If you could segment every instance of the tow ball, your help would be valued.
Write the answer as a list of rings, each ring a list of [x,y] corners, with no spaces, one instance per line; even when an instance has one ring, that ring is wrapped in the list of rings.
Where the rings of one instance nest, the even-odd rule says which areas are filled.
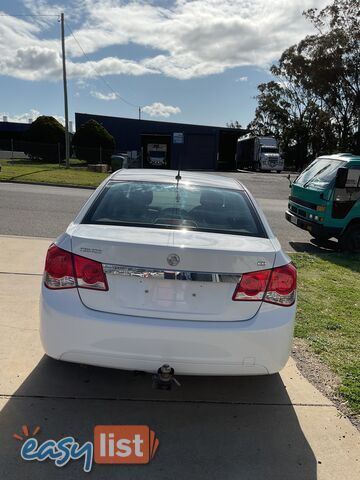
[[[167,364],[164,364],[158,369],[157,373],[153,377],[153,388],[163,390],[170,390],[174,384],[178,387],[182,386],[175,377],[174,374],[174,369]]]

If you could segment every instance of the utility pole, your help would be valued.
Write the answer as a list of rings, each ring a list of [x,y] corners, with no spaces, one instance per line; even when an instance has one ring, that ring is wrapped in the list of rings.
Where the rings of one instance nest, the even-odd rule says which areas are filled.
[[[139,120],[141,120],[141,106],[138,107],[139,116]]]
[[[60,19],[61,25],[61,32],[62,54],[63,80],[64,96],[65,123],[65,153],[66,169],[70,168],[70,153],[69,130],[68,107],[67,85],[66,72],[65,46],[64,20],[64,13],[61,13]]]

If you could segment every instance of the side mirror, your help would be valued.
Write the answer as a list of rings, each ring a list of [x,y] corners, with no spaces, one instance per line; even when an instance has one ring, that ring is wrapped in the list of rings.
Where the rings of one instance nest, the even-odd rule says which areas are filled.
[[[345,168],[339,167],[341,168],[338,168],[335,181],[335,188],[339,189],[343,189],[346,187],[347,179],[348,174],[349,170]]]

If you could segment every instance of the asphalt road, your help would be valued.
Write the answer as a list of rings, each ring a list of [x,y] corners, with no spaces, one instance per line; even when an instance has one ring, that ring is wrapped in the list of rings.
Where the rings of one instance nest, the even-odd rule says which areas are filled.
[[[63,232],[92,192],[91,190],[61,187],[54,187],[5,183],[0,183],[0,235],[16,235],[55,238]],[[242,173],[221,173],[227,175],[235,176],[243,182],[256,198],[264,211],[272,228],[286,251],[318,251],[320,248],[310,243],[311,238],[309,234],[288,223],[284,217],[289,193],[288,180],[284,174]]]

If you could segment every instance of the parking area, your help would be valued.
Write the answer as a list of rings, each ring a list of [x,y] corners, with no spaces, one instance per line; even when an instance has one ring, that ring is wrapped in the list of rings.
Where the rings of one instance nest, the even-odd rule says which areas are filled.
[[[0,183],[0,209],[1,221],[0,234],[44,237],[55,238],[62,233],[90,195],[93,190],[74,188],[56,187],[20,184]],[[220,175],[229,175],[239,179],[251,192],[255,197],[264,211],[273,230],[279,239],[284,251],[301,251],[316,252],[328,249],[336,248],[336,242],[330,242],[324,247],[310,242],[311,236],[306,232],[290,224],[285,220],[284,213],[287,207],[289,191],[289,183],[285,174],[272,174],[245,172],[221,172]],[[296,175],[292,175],[293,180]]]
[[[1,435],[0,478],[15,479],[81,478],[89,474],[93,478],[155,478],[262,479],[355,479],[360,475],[359,456],[359,433],[346,418],[341,417],[334,405],[311,385],[300,373],[292,358],[280,375],[264,377],[180,377],[181,388],[168,392],[153,390],[151,375],[84,366],[59,362],[45,357],[40,344],[38,326],[38,300],[44,256],[51,239],[0,236],[0,301],[1,305],[0,340],[1,369],[0,374],[0,429]],[[13,433],[20,433],[23,424],[42,428],[37,437],[40,443],[50,438],[57,439],[70,435],[75,437],[80,444],[93,438],[94,425],[148,424],[156,433],[160,446],[154,460],[148,465],[94,465],[90,474],[83,473],[81,460],[72,462],[62,469],[56,468],[52,462],[25,462],[20,457],[21,442],[13,438]]]

